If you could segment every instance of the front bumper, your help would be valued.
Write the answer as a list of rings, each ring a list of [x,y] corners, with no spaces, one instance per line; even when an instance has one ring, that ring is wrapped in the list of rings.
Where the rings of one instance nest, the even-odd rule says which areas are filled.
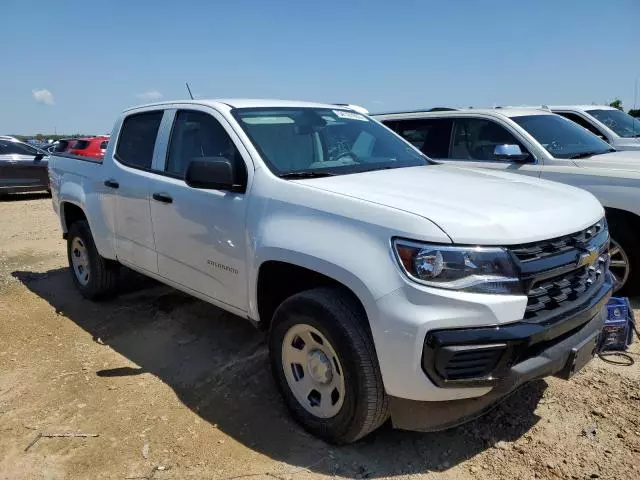
[[[500,326],[443,330],[429,332],[426,338],[422,364],[425,375],[444,392],[450,387],[491,387],[489,392],[475,398],[455,399],[447,401],[419,401],[391,396],[390,401],[391,416],[394,427],[402,429],[424,431],[435,431],[449,428],[481,416],[524,384],[530,381],[552,375],[567,379],[588,362],[595,352],[595,347],[604,322],[604,309],[613,288],[608,278],[587,304],[548,325],[532,323],[521,321]],[[439,372],[434,356],[438,350],[450,346],[474,345],[505,346],[489,375],[469,381],[448,380]]]

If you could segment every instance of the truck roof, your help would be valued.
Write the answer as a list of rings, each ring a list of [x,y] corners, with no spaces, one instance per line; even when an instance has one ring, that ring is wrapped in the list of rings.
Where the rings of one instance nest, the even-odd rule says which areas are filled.
[[[480,114],[494,116],[516,117],[520,116],[543,115],[552,115],[552,112],[540,108],[530,107],[501,107],[490,109],[462,109],[447,111],[439,111],[435,112],[427,110],[422,112],[418,111],[389,113],[374,115],[375,118],[388,119],[412,118],[431,117],[454,117],[463,114]]]
[[[218,107],[225,105],[231,108],[257,108],[264,107],[268,108],[283,107],[302,107],[325,108],[347,108],[351,109],[351,107],[344,105],[318,103],[310,102],[272,99],[250,99],[232,98],[230,99],[213,99],[179,100],[160,102],[137,106],[125,110],[126,113],[133,110],[157,106],[163,106],[177,103],[184,104],[204,105],[214,107]]]
[[[594,109],[601,110],[615,110],[615,108],[607,105],[597,105],[591,104],[589,105],[549,105],[548,108],[552,110],[577,110],[581,111],[596,110]]]

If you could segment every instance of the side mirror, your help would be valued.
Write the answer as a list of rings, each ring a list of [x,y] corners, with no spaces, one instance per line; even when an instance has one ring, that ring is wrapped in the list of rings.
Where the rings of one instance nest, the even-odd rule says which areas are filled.
[[[45,155],[46,154],[41,153],[37,153],[34,157],[34,161],[39,161],[43,159]]]
[[[521,151],[519,145],[511,144],[503,144],[501,145],[496,145],[494,149],[494,158],[497,160],[516,162],[520,163],[527,162],[529,157],[529,154]]]
[[[229,159],[222,157],[200,157],[191,161],[188,165],[185,177],[185,181],[190,187],[202,189],[210,189],[236,191],[244,186],[234,185],[234,171],[232,163]]]

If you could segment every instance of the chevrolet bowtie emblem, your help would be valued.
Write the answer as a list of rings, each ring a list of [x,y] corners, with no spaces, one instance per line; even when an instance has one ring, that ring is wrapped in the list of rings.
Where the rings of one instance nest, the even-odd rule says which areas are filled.
[[[577,267],[588,265],[592,265],[598,260],[599,254],[597,250],[592,248],[586,253],[582,254],[579,258],[577,263]]]

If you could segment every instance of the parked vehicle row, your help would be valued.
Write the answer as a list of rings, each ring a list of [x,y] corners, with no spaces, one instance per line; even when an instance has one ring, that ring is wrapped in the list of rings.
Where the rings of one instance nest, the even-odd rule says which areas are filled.
[[[617,289],[623,294],[637,293],[640,286],[640,169],[640,152],[620,152],[579,125],[545,109],[519,108],[423,111],[379,115],[375,117],[394,130],[431,158],[446,163],[469,167],[478,167],[505,171],[558,181],[583,188],[594,194],[604,206],[613,240],[611,269]]]
[[[65,237],[72,280],[84,297],[96,299],[115,293],[121,264],[249,320],[267,332],[273,377],[293,417],[310,432],[333,443],[349,443],[366,435],[390,418],[397,428],[428,431],[447,428],[479,416],[524,383],[548,375],[570,378],[592,358],[604,320],[603,310],[614,286],[609,270],[609,234],[602,204],[588,191],[535,177],[555,161],[578,170],[577,159],[561,158],[577,134],[564,119],[548,114],[567,146],[556,151],[554,141],[537,144],[538,115],[529,111],[531,133],[504,112],[479,114],[485,123],[475,125],[470,116],[459,124],[452,116],[420,133],[407,134],[405,126],[391,125],[411,143],[361,111],[345,106],[282,101],[232,100],[161,103],[127,110],[115,123],[103,162],[63,153],[52,155],[49,162],[53,205]],[[436,163],[419,150],[447,157],[453,138],[456,149],[474,158],[536,160],[527,176],[507,173],[526,164],[513,162],[513,168],[472,169]],[[510,137],[495,139],[498,115]],[[609,150],[594,136],[587,146]]]

